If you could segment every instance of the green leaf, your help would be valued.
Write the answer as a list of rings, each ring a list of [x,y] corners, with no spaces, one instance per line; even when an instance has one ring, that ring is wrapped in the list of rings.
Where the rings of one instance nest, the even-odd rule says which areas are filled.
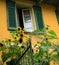
[[[59,53],[59,45],[54,44],[52,47],[53,50]]]
[[[37,61],[40,59],[39,56],[39,54],[34,54],[34,60]]]
[[[57,39],[57,36],[50,34],[52,35],[48,35],[48,38],[51,39]]]
[[[11,37],[17,36],[15,35],[19,33],[16,31],[11,31]]]
[[[52,59],[53,59],[57,62],[59,63],[59,57],[56,53],[55,55],[52,55]]]
[[[46,25],[46,27],[50,27],[50,25]]]
[[[57,36],[55,32],[53,30],[49,30],[51,31],[48,31],[48,33],[54,36]]]
[[[44,28],[40,31],[45,32],[46,32],[46,28]]]
[[[0,47],[0,51],[3,51],[4,49]]]
[[[9,53],[4,53],[6,54],[2,54],[2,59],[4,63],[10,56],[11,58],[11,54]]]
[[[34,30],[33,33],[41,32],[40,31],[40,30]]]

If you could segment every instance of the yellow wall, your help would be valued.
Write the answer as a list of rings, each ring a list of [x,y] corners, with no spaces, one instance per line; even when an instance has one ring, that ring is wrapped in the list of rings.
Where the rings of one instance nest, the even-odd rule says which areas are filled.
[[[7,12],[6,12],[6,0],[0,0],[0,40],[3,40],[3,39],[8,38],[10,33],[9,34],[8,27],[7,27]],[[32,4],[33,2],[26,0],[25,2],[24,0],[20,0],[20,2],[18,1],[16,3],[18,4],[20,3],[20,5],[23,5],[24,6],[24,3],[26,4],[27,3],[27,5],[25,5],[25,6],[32,6],[33,4]],[[23,2],[24,2],[24,3]],[[29,4],[30,3],[30,4]]]
[[[45,26],[46,25],[50,25],[50,29],[54,30],[59,38],[59,28],[56,16],[55,11],[55,7],[48,5],[41,5],[42,9],[43,18]]]
[[[53,29],[57,34],[59,37],[59,29],[56,16],[55,13],[55,8],[52,6],[43,4],[42,6],[41,4],[42,9],[42,13],[45,26],[46,25],[50,25],[51,26],[50,29]],[[10,34],[7,28],[7,21],[6,8],[6,4],[5,0],[0,0],[0,40],[4,39],[5,38],[9,37],[9,33]],[[20,1],[18,0],[17,2],[18,6],[19,4],[25,6],[23,5],[30,6],[31,6],[32,8],[33,4],[36,4],[32,2],[27,0],[26,1],[24,0],[20,0],[22,2],[18,2]],[[34,36],[33,35],[32,40],[33,44],[36,43],[36,42],[37,38],[36,40]],[[34,37],[35,40],[33,40]],[[26,3],[27,3],[27,4],[26,5]],[[33,11],[32,10],[32,12],[33,12]],[[33,15],[34,17],[34,14]],[[34,19],[34,18],[33,17],[33,19]]]
[[[9,32],[7,30],[7,25],[6,12],[6,5],[5,0],[0,0],[0,40],[1,40],[9,36]]]
[[[58,27],[57,19],[55,14],[55,8],[53,6],[50,6],[50,5],[45,5],[44,3],[43,5],[40,6],[42,7],[42,15],[43,15],[43,20],[44,20],[44,23],[45,25],[47,24],[47,25],[50,25],[51,26],[50,28],[52,29],[55,30],[56,33],[57,33],[58,36],[59,36],[58,32],[59,33],[59,27]],[[7,37],[9,37],[9,32],[7,28],[6,1],[5,0],[0,0],[0,13],[2,14],[0,15],[0,40],[1,40]],[[24,0],[20,0],[20,2],[19,2],[19,0],[15,2],[19,5],[19,4],[24,6],[25,5],[25,6],[29,6],[32,7],[35,3],[32,2],[28,0],[24,1]],[[35,20],[33,20],[35,22]],[[33,17],[32,18],[34,19]],[[34,16],[34,14],[33,15]],[[21,3],[21,4],[20,3]],[[26,3],[27,3],[27,4]],[[32,11],[33,12],[33,11]],[[35,24],[35,23],[34,24]]]
[[[50,25],[50,29],[53,29],[56,33],[59,38],[59,28],[56,15],[55,12],[55,7],[51,5],[43,4],[39,5],[39,4],[37,5],[41,6],[42,10],[42,14],[45,27],[46,25]],[[29,0],[19,0],[21,1],[17,0],[16,1],[16,3],[19,5],[24,7],[25,6],[31,7],[37,3],[35,3]],[[33,21],[35,22],[35,18]]]

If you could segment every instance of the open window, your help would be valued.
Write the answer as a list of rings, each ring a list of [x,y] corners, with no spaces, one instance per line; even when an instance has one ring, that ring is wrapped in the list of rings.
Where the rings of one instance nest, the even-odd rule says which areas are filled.
[[[32,9],[26,5],[27,6],[19,5],[21,4],[16,4],[16,2],[10,0],[6,0],[7,12],[7,19],[8,23],[7,26],[8,24],[8,29],[11,30],[16,30],[18,28],[16,27],[21,27],[23,30],[23,27],[25,31],[28,32],[32,32],[34,30],[32,18],[32,12],[31,14]],[[33,10],[34,14],[35,18],[34,16],[36,27],[37,29],[41,31],[44,27],[44,23],[42,15],[42,11],[41,7],[37,6],[33,6]]]
[[[29,13],[31,13],[29,8],[24,8],[26,9],[22,8],[17,8],[17,12],[18,18],[17,17],[19,25],[17,26],[20,26],[23,30],[23,27],[25,31],[28,32],[32,32],[33,31],[33,27],[32,23],[31,14]]]
[[[30,8],[26,8],[25,6],[25,8],[20,6],[17,6],[15,2],[10,0],[6,0],[7,14],[7,19],[8,25],[7,23],[8,27],[8,30],[16,30],[18,28],[16,27],[21,27],[23,30],[23,27],[25,31],[28,32],[32,32],[33,30],[33,26],[31,16],[30,12],[31,14],[30,10],[32,10]]]

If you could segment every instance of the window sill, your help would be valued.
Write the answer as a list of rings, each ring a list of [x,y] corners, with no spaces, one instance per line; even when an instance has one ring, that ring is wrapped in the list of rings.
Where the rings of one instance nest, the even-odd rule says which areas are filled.
[[[43,35],[47,33],[45,32],[25,32],[25,34],[36,35]]]

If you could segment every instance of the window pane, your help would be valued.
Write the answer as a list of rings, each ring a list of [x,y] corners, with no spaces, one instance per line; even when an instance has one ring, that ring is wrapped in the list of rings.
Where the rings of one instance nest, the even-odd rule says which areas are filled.
[[[29,28],[24,30],[27,32],[32,32],[33,31],[32,28]]]
[[[34,31],[33,30],[32,27],[32,23],[30,14],[30,10],[28,9],[24,10],[23,11],[23,15],[24,19],[23,17],[24,21],[23,19],[24,23],[24,27],[25,31],[30,32]]]
[[[29,9],[27,9],[23,11],[24,13],[24,15],[30,15],[30,13]]]
[[[31,19],[30,16],[24,16],[25,20],[25,22],[29,22],[27,21]]]
[[[33,26],[32,25],[31,20],[28,20],[25,24],[25,28],[29,28]]]

